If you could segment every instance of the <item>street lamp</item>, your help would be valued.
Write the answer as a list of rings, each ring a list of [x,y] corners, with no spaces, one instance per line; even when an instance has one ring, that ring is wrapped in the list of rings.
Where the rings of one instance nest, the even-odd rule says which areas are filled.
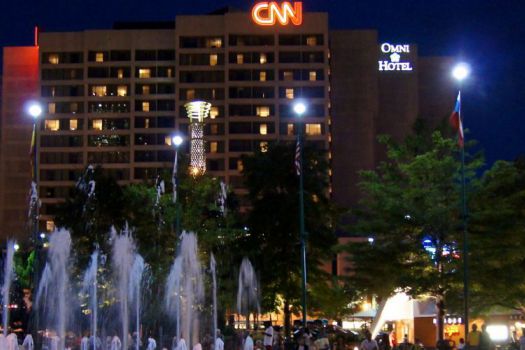
[[[173,195],[172,200],[176,207],[176,231],[179,236],[181,234],[180,229],[180,205],[177,201],[177,196],[178,176],[177,171],[178,173],[178,153],[180,145],[183,143],[183,139],[181,135],[176,134],[172,138],[172,144],[174,145],[175,149],[174,162],[172,175],[173,191]]]
[[[38,180],[38,121],[43,111],[41,105],[37,102],[32,101],[27,104],[27,112],[33,119],[33,128],[31,138],[31,142],[30,151],[32,156],[31,158],[31,167],[32,177],[30,193],[29,213],[30,213],[29,217],[33,222],[33,229],[32,236],[34,248],[33,271],[33,300],[36,300],[37,285],[39,281],[39,246],[38,242],[39,232],[39,225],[38,221],[39,211]],[[38,328],[39,326],[38,313],[35,313],[33,334],[36,340]]]
[[[461,148],[461,170],[462,192],[462,214],[463,228],[463,255],[464,291],[464,326],[465,338],[468,342],[469,324],[469,305],[468,301],[469,297],[468,279],[469,281],[468,266],[468,233],[467,229],[468,213],[466,197],[465,163],[464,139]],[[459,120],[460,127],[462,127],[461,98],[461,92],[462,82],[470,75],[470,66],[465,63],[459,63],[452,69],[452,75],[457,82],[458,80],[458,94],[456,106]],[[464,138],[464,135],[459,136]],[[460,132],[463,133],[461,128]]]
[[[296,172],[299,177],[299,213],[300,235],[301,247],[302,269],[302,305],[303,327],[306,328],[307,324],[306,288],[307,284],[306,244],[305,222],[304,213],[304,191],[303,168],[303,131],[304,123],[299,125],[299,129],[297,135],[297,142],[295,156],[295,160]],[[306,110],[306,106],[302,101],[297,101],[293,106],[293,110],[299,120],[301,120]]]

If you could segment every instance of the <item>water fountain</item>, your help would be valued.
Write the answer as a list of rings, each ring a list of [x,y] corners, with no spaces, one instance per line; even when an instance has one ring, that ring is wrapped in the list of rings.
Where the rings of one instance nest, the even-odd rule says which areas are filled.
[[[7,245],[7,249],[5,258],[4,263],[4,274],[3,283],[1,291],[2,295],[3,315],[3,334],[6,338],[8,334],[9,318],[9,313],[10,295],[11,285],[14,275],[13,262],[16,242],[12,240],[8,240]]]
[[[213,253],[211,253],[210,260],[210,268],[212,279],[212,291],[213,305],[212,303],[213,311],[212,309],[213,324],[212,331],[213,331],[212,335],[212,339],[215,339],[217,335],[217,327],[218,329],[217,322],[217,292],[216,269],[216,262]]]
[[[138,340],[140,333],[140,322],[141,300],[142,280],[144,272],[145,266],[144,260],[139,254],[135,254],[134,262],[131,271],[131,275],[129,289],[129,300],[134,304],[135,308],[135,329],[137,340],[135,344],[136,350],[139,350],[140,343]]]
[[[83,282],[83,293],[87,293],[90,297],[91,323],[91,334],[93,341],[93,349],[96,350],[97,329],[98,323],[98,305],[97,290],[98,286],[97,277],[98,268],[99,252],[98,248],[92,253],[91,257],[90,264],[85,272]]]
[[[44,269],[37,293],[36,302],[36,309],[45,317],[44,321],[47,329],[51,329],[55,331],[58,338],[58,349],[65,349],[65,341],[67,321],[70,314],[71,305],[69,273],[70,268],[69,264],[71,247],[71,239],[70,234],[67,230],[61,229],[53,232],[50,237],[48,256],[48,260]]]
[[[199,309],[203,301],[204,295],[204,289],[201,265],[198,256],[198,251],[197,236],[193,233],[189,233],[183,232],[179,252],[171,268],[166,285],[165,294],[165,304],[168,315],[177,322],[177,343],[181,338],[185,339],[190,349],[198,343],[199,335]]]
[[[260,315],[260,307],[258,295],[259,294],[257,277],[254,269],[249,259],[245,257],[242,261],[240,268],[238,280],[237,307],[238,315],[246,315],[246,328],[249,329],[249,316],[251,312],[255,312]]]
[[[137,330],[140,326],[140,286],[144,265],[143,259],[136,252],[136,246],[127,227],[121,234],[117,234],[113,228],[112,233],[112,257],[113,269],[116,279],[116,296],[119,303],[119,316],[121,324],[121,337],[122,349],[128,349],[128,339],[130,318],[129,313],[131,306],[135,305],[136,314]]]

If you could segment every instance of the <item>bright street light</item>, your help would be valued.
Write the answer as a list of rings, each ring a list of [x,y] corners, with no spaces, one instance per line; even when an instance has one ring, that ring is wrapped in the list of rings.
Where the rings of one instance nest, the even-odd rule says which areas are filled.
[[[176,147],[180,146],[183,142],[183,138],[180,135],[176,135],[172,137],[172,141],[175,147]]]
[[[460,81],[460,82],[466,78],[467,78],[470,73],[470,67],[468,64],[464,63],[459,63],[454,67],[452,71],[452,75],[456,80]]]
[[[305,113],[306,109],[306,105],[304,103],[300,102],[296,102],[293,107],[294,112],[300,117],[301,116]]]
[[[42,107],[37,103],[31,103],[28,108],[28,112],[32,117],[36,119],[40,117],[42,113]]]

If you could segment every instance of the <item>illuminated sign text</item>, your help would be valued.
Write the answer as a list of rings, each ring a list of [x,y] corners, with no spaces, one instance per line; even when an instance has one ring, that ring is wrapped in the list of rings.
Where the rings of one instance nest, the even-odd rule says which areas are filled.
[[[388,54],[387,59],[383,59],[378,61],[379,67],[379,71],[412,71],[413,69],[410,62],[405,62],[401,61],[401,54],[406,54],[410,53],[410,45],[394,45],[387,43],[383,43],[381,46],[381,52],[384,54]]]
[[[281,4],[273,1],[271,2],[260,2],[255,5],[252,10],[252,17],[255,23],[264,26],[271,26],[277,24],[286,25],[290,22],[294,25],[298,26],[302,24],[302,2],[294,2],[293,5],[289,2],[286,1]]]

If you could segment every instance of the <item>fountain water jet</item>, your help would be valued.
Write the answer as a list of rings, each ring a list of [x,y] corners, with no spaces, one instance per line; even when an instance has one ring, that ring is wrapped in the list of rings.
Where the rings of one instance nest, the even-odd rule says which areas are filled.
[[[180,251],[173,264],[166,284],[165,305],[168,313],[177,323],[177,343],[182,338],[188,342],[188,348],[192,349],[194,345],[198,343],[199,333],[199,327],[198,310],[204,299],[204,289],[201,265],[198,256],[198,246],[196,234],[183,232],[180,247]]]
[[[46,328],[50,328],[55,329],[58,337],[58,349],[63,350],[65,347],[65,341],[67,318],[69,314],[70,298],[70,293],[69,264],[71,248],[71,239],[69,231],[61,229],[53,232],[50,236],[48,258],[38,289],[36,300],[36,308],[46,316]]]
[[[93,349],[96,350],[96,346],[98,319],[98,304],[97,293],[98,283],[97,279],[98,265],[99,250],[98,248],[92,253],[89,267],[85,272],[83,282],[83,292],[89,294],[90,298],[91,318],[91,334],[93,341]]]
[[[140,294],[137,290],[140,286],[144,263],[143,259],[136,252],[136,247],[134,242],[127,227],[121,234],[117,234],[113,228],[112,233],[112,261],[117,280],[117,297],[119,301],[119,308],[120,320],[122,324],[122,336],[121,341],[122,345],[122,349],[128,349],[129,319],[129,310],[135,298],[136,298],[135,308],[140,307]],[[136,321],[140,322],[138,311]]]
[[[249,329],[249,316],[251,311],[254,311],[260,314],[260,307],[258,295],[259,294],[257,277],[254,269],[249,259],[245,257],[242,261],[240,268],[238,280],[237,307],[238,315],[246,315],[246,328]]]
[[[11,285],[14,275],[13,262],[16,242],[12,240],[8,240],[7,245],[7,249],[6,256],[4,262],[4,279],[1,291],[2,295],[3,315],[3,334],[6,338],[8,334],[9,313],[10,293]]]
[[[217,292],[216,269],[216,262],[213,253],[211,253],[210,262],[210,269],[212,277],[212,284],[213,310],[212,314],[213,320],[213,328],[212,339],[214,339],[214,343],[215,345],[215,340],[217,336]]]

